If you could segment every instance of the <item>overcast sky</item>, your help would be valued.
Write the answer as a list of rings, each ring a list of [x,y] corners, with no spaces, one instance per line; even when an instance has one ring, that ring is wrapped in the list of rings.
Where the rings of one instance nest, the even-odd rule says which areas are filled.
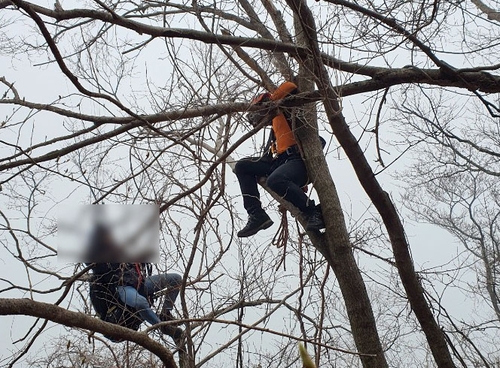
[[[28,100],[47,103],[54,101],[60,95],[65,95],[76,92],[74,88],[61,74],[54,64],[37,66],[22,56],[14,60],[0,54],[0,74],[6,77]],[[462,250],[451,236],[435,227],[406,220],[405,227],[417,269],[429,269],[448,263]],[[360,187],[352,169],[342,153],[338,154],[333,141],[328,158],[329,167],[346,212],[355,219],[365,212],[368,201],[366,196]],[[57,213],[56,202],[71,203],[80,203],[88,198],[88,192],[74,191],[67,183],[56,179],[52,184],[52,192],[46,194],[47,202],[41,204],[40,212],[56,219]],[[8,358],[10,349],[17,349],[21,344],[13,347],[12,342],[22,336],[33,319],[25,317],[0,317],[0,331],[5,331],[0,337],[0,365],[6,362],[2,360]],[[19,263],[13,262],[11,257],[4,248],[0,248],[0,277],[22,285],[27,285],[25,268]],[[36,135],[45,134],[47,139],[59,135],[64,119],[52,114],[40,114],[34,118]],[[459,292],[449,291],[446,295],[448,308],[467,315],[472,312],[472,305],[465,305],[463,297]],[[1,192],[0,197],[0,206],[9,216],[13,226],[24,226],[23,219],[19,217],[20,212],[8,209],[9,193]],[[382,185],[390,193],[397,205],[400,192],[398,185],[386,172],[378,177]],[[238,194],[238,188],[235,176],[229,173],[228,192],[233,195],[236,206],[241,212],[241,216],[245,218],[243,207]],[[275,224],[261,236],[265,245],[279,227],[278,211],[270,212]],[[353,98],[348,101],[354,108],[347,106],[344,111],[349,122],[357,119],[354,112],[356,104],[363,104],[361,96],[359,100]],[[39,338],[31,352],[37,351],[50,335],[55,336],[61,329],[53,328]],[[235,158],[251,154],[252,143],[244,144],[235,154]],[[0,120],[12,111],[12,106],[0,105]],[[55,258],[49,261],[55,271],[65,267],[70,272],[71,267],[58,263]],[[24,297],[29,296],[18,291],[2,293],[2,297]],[[57,297],[53,295],[46,296],[36,295],[37,300],[54,302]],[[31,130],[27,126],[20,143],[27,143],[31,135]],[[48,284],[37,275],[33,275],[36,286],[42,285],[46,288]],[[56,248],[57,241],[55,237],[46,237],[46,241]],[[12,240],[4,232],[1,237],[12,248]],[[40,0],[39,4],[51,7],[53,3]],[[4,156],[7,149],[0,144],[0,155]],[[32,225],[46,224],[46,219],[40,218],[40,222]],[[0,139],[11,140],[14,136],[4,136]],[[41,233],[43,229],[35,229],[33,233]],[[263,201],[269,201],[271,197],[265,196]],[[58,285],[53,280],[49,280],[49,284]],[[0,287],[7,287],[4,281]],[[281,250],[272,249],[276,254]],[[239,267],[236,261],[233,267]]]

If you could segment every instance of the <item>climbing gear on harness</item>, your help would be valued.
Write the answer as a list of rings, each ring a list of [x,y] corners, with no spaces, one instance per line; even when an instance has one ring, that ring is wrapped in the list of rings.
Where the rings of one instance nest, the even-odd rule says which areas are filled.
[[[298,145],[294,145],[289,147],[288,148],[277,156],[278,158],[283,155],[283,156],[287,157],[292,156],[301,156],[301,153],[299,148]]]
[[[237,236],[241,238],[243,237],[247,237],[251,236],[255,234],[259,231],[268,228],[273,225],[273,221],[271,219],[264,210],[260,210],[255,213],[249,213],[248,221],[245,227],[237,233]]]

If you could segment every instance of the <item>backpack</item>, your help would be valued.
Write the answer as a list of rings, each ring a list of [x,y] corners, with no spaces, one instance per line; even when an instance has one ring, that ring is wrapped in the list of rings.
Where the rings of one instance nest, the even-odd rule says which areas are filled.
[[[91,303],[94,309],[101,320],[128,328],[137,331],[142,323],[143,322],[139,317],[134,308],[125,305],[121,300],[116,290],[117,283],[115,282],[113,276],[111,279],[106,277],[104,279],[102,276],[92,275],[90,282],[90,289],[89,291]],[[104,337],[113,342],[122,342],[122,339],[104,335]]]

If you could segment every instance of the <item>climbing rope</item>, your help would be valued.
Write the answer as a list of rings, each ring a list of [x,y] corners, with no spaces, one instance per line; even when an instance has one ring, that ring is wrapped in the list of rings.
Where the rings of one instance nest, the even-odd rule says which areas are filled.
[[[286,253],[286,247],[289,236],[288,221],[287,215],[287,211],[285,207],[280,204],[278,208],[281,213],[281,220],[279,228],[272,241],[271,244],[275,245],[278,248],[283,248],[283,253],[281,258],[277,265],[276,269],[277,271],[282,263],[285,271],[286,271],[285,259]]]

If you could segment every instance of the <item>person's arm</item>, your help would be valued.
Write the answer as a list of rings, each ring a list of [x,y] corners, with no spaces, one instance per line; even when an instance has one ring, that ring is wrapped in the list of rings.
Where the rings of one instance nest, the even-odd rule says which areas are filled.
[[[292,82],[287,81],[283,83],[270,95],[270,99],[274,101],[277,101],[289,96],[298,92],[298,88],[297,85]]]
[[[277,101],[282,99],[290,95],[298,92],[298,86],[292,82],[287,81],[283,83],[271,94],[267,93],[263,93],[255,97],[252,102],[252,105],[260,105],[265,103],[269,101]],[[256,126],[263,118],[269,114],[274,107],[269,107],[271,108],[267,109],[253,111],[247,114],[247,118],[252,126]],[[270,122],[273,121],[271,117]],[[275,111],[278,113],[278,110]]]
[[[269,107],[269,108],[252,111],[247,114],[247,119],[250,124],[255,127],[262,121],[262,119],[268,115],[273,107]],[[251,105],[258,106],[270,101],[270,93],[262,93],[254,98],[251,103]],[[269,123],[273,120],[271,119],[273,118],[269,119]]]

